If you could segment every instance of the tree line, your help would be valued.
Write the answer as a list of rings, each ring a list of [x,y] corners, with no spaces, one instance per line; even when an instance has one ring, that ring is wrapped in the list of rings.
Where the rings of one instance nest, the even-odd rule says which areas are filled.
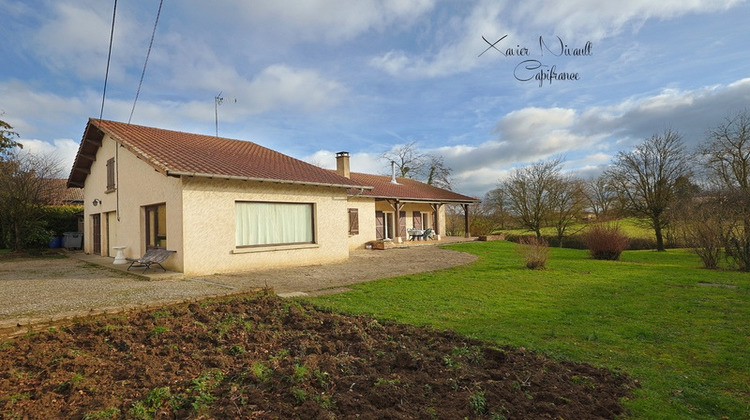
[[[0,119],[0,248],[10,248],[16,251],[47,247],[51,239],[58,232],[53,232],[49,223],[57,217],[57,212],[51,211],[48,205],[58,193],[56,185],[50,180],[60,177],[61,171],[60,163],[52,157],[27,153],[21,153],[22,145],[16,141],[19,135],[14,131],[13,127]]]
[[[496,230],[513,226],[527,229],[540,238],[542,228],[553,227],[561,244],[564,238],[582,229],[580,222],[588,218],[603,221],[632,216],[644,221],[653,232],[657,250],[665,251],[668,238],[696,250],[706,267],[716,268],[722,256],[732,265],[743,271],[750,271],[750,112],[745,110],[726,117],[722,122],[708,130],[702,143],[692,151],[687,148],[678,130],[670,128],[645,139],[631,150],[618,152],[606,170],[597,177],[584,179],[563,173],[563,160],[558,158],[541,161],[516,169],[494,189],[486,194],[482,203],[475,208],[475,230]]]

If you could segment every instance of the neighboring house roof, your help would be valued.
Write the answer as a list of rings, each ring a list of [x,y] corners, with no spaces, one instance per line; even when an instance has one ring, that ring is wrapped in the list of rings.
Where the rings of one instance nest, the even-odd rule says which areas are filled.
[[[48,188],[47,201],[45,204],[50,205],[83,204],[83,192],[81,189],[73,188],[67,188],[66,184],[67,180],[60,178],[52,178],[46,180]]]
[[[351,172],[351,179],[360,183],[373,186],[373,190],[353,193],[362,196],[386,199],[395,199],[411,201],[438,202],[473,203],[480,200],[440,188],[415,180],[407,178],[396,177],[396,183],[392,183],[392,176],[366,174]]]
[[[69,187],[82,188],[105,134],[161,173],[168,176],[190,176],[248,180],[365,189],[369,186],[267,148],[251,142],[168,130],[90,118],[88,123],[67,183]]]

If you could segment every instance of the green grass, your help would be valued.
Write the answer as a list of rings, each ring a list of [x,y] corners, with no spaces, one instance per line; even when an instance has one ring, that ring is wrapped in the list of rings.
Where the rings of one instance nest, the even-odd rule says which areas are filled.
[[[452,245],[448,248],[477,254],[480,258],[473,264],[441,271],[381,280],[352,286],[351,292],[312,299],[315,303],[351,313],[370,313],[380,318],[453,330],[463,334],[503,345],[521,346],[542,352],[552,357],[586,362],[624,371],[640,382],[641,386],[625,404],[634,418],[750,418],[750,273],[701,270],[699,258],[685,251],[625,251],[620,261],[599,261],[588,258],[586,251],[552,248],[547,270],[527,270],[514,248],[515,244],[502,241]]]

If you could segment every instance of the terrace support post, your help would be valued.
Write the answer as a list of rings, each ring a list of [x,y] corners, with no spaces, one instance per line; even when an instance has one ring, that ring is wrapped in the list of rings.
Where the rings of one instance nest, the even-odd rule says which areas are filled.
[[[471,237],[469,230],[469,204],[462,204],[462,205],[464,212],[465,233],[464,237],[467,238]]]
[[[443,206],[443,203],[432,203],[431,206],[434,212],[434,224],[433,226],[437,240],[439,241],[441,238],[440,220],[439,213],[440,215],[440,210]]]
[[[403,243],[404,241],[401,235],[401,217],[400,213],[404,206],[399,200],[395,200],[392,202],[389,200],[388,202],[393,209],[395,214],[394,217],[394,229],[395,231],[393,235],[393,243]]]

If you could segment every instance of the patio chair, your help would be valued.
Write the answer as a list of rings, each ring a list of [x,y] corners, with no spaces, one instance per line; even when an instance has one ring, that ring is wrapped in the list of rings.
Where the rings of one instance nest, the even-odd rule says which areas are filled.
[[[425,240],[432,239],[431,237],[434,231],[431,229],[426,229],[423,235],[422,234],[422,239]]]
[[[160,264],[163,262],[171,255],[177,251],[155,248],[150,248],[141,258],[126,258],[126,260],[131,262],[126,271],[129,271],[132,266],[141,267],[145,266],[144,273],[154,264],[156,264],[166,272],[167,270]]]

